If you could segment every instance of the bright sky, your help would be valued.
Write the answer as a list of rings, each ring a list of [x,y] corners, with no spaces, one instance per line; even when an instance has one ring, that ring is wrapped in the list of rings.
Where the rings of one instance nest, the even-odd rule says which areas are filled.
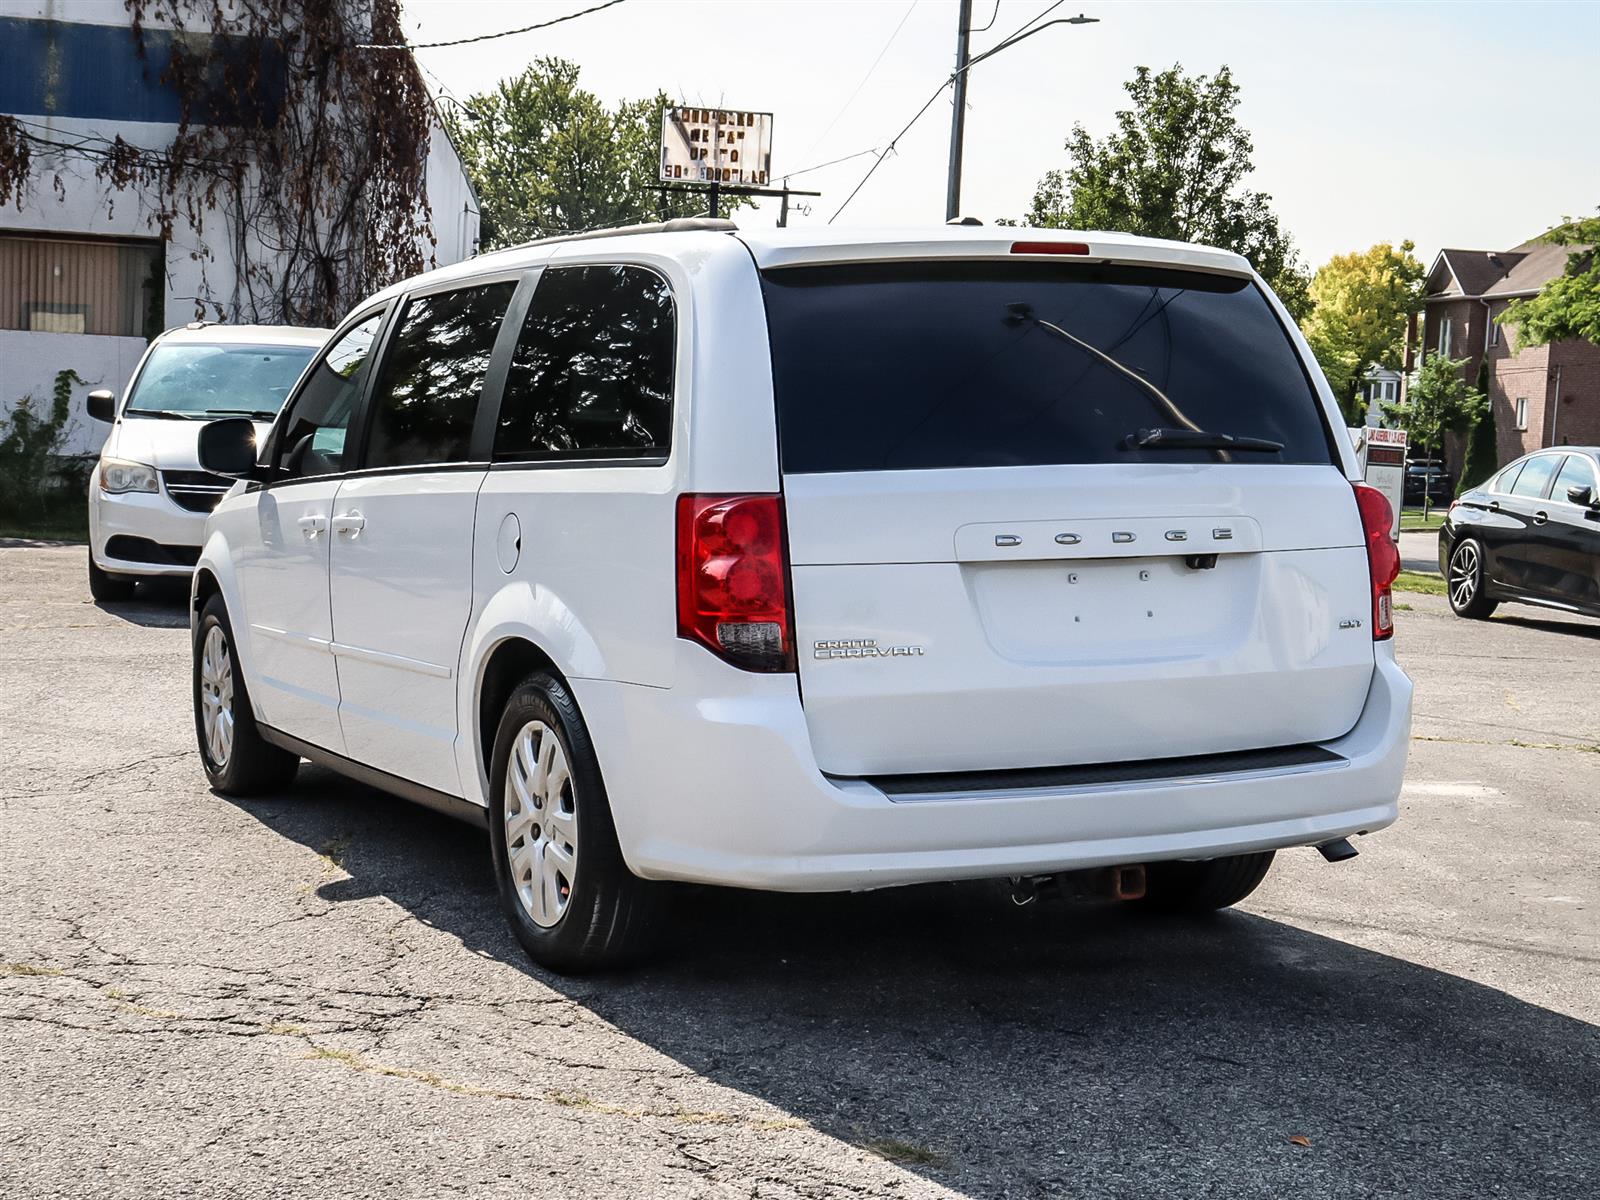
[[[1051,17],[1088,14],[1100,24],[1050,28],[973,69],[969,91],[962,210],[985,221],[1022,215],[1044,170],[1065,164],[1064,140],[1075,120],[1101,136],[1126,98],[1121,86],[1138,65],[1209,73],[1228,63],[1242,89],[1241,117],[1256,142],[1253,187],[1266,191],[1312,268],[1333,254],[1410,236],[1426,261],[1439,247],[1508,248],[1568,215],[1591,214],[1600,203],[1599,5],[1570,3],[1160,3],[1066,0]],[[664,91],[686,102],[774,112],[775,175],[886,144],[953,68],[957,0],[628,0],[620,5],[546,30],[460,47],[419,51],[431,85],[464,99],[547,54],[580,63],[582,84],[608,102]],[[942,222],[951,109],[947,95],[935,103],[851,204],[840,225]],[[582,9],[596,0],[402,0],[408,37],[420,43],[510,29]],[[791,181],[825,194],[790,223],[826,222],[871,165],[869,155]],[[992,28],[973,37],[976,54],[1047,8],[1050,0],[1002,0]],[[974,0],[974,26],[989,22],[995,0]],[[740,213],[741,223],[774,222],[776,200],[760,214]]]

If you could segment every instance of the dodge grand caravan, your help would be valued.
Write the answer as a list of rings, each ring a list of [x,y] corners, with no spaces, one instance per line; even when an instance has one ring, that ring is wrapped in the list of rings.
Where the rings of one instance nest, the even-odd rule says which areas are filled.
[[[944,228],[902,233],[735,229],[726,222],[691,221],[525,245],[415,278],[359,304],[305,375],[261,446],[248,420],[210,424],[200,439],[203,465],[238,480],[211,517],[193,584],[194,694],[200,755],[216,789],[239,794],[286,787],[303,758],[488,826],[501,905],[533,958],[568,971],[623,959],[646,941],[666,880],[816,892],[978,878],[1062,878],[1165,909],[1214,910],[1246,897],[1281,847],[1318,847],[1332,861],[1395,819],[1408,738],[1411,688],[1393,655],[1390,586],[1399,565],[1386,500],[1358,480],[1334,400],[1290,317],[1243,259],[1228,252],[1109,234]]]
[[[89,485],[89,588],[95,601],[128,600],[140,579],[189,575],[197,559],[206,519],[232,481],[200,470],[196,455],[198,431],[207,421],[226,416],[247,417],[266,431],[304,368],[330,332],[324,329],[270,326],[213,326],[197,324],[167,331],[152,342],[137,366],[120,409],[111,390],[97,390],[89,395],[89,415],[113,425]]]

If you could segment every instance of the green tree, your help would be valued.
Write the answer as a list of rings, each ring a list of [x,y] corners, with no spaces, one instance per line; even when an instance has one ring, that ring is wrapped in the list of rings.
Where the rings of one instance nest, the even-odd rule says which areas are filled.
[[[1600,216],[1566,222],[1543,236],[1544,242],[1571,247],[1562,275],[1548,281],[1536,296],[1514,302],[1496,318],[1498,323],[1515,326],[1518,349],[1562,340],[1579,339],[1600,345],[1600,257],[1594,253],[1594,247],[1600,243]]]
[[[443,114],[480,200],[482,241],[489,249],[562,233],[693,215],[706,210],[705,196],[656,191],[661,117],[670,100],[665,93],[608,108],[592,93],[578,86],[579,66],[557,58],[540,58],[518,75],[467,101],[472,117],[450,107]],[[741,202],[731,197],[720,208],[730,212]]]
[[[1408,315],[1421,311],[1426,270],[1413,254],[1414,243],[1406,239],[1396,248],[1392,243],[1378,243],[1367,250],[1336,256],[1317,270],[1308,293],[1315,307],[1301,325],[1346,418],[1351,425],[1362,424],[1364,404],[1359,395],[1363,376],[1374,365],[1397,370],[1402,364],[1404,334]]]
[[[1298,321],[1309,310],[1308,281],[1288,234],[1282,230],[1266,193],[1245,189],[1242,181],[1253,170],[1251,134],[1238,122],[1239,89],[1226,65],[1213,76],[1186,76],[1178,65],[1157,74],[1142,65],[1125,85],[1134,107],[1116,112],[1116,131],[1098,141],[1078,124],[1064,146],[1072,162],[1065,170],[1049,170],[1039,184],[1024,223],[1034,226],[1116,231],[1208,244],[1241,253],[1272,286]]]
[[[1487,399],[1481,390],[1466,383],[1464,369],[1468,360],[1435,355],[1426,359],[1410,382],[1404,402],[1383,405],[1384,413],[1397,427],[1406,429],[1411,447],[1435,451],[1441,449],[1445,431],[1462,431],[1481,418],[1487,406]],[[1424,513],[1428,512],[1429,502],[1425,492]]]
[[[1479,486],[1498,470],[1497,432],[1492,401],[1484,403],[1482,414],[1472,423],[1458,490],[1463,491]],[[1488,366],[1486,360],[1480,366],[1476,390],[1488,397]]]

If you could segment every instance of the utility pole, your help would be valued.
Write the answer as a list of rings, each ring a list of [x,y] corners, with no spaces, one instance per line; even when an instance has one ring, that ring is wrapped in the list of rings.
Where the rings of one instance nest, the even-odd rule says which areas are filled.
[[[953,107],[947,189],[946,221],[955,220],[960,214],[961,180],[969,52],[972,0],[960,0],[958,18],[955,73],[953,77]]]

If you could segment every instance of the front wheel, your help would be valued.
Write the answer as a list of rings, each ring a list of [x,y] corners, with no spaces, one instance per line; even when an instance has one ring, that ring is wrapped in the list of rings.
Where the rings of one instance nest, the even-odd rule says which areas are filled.
[[[1232,906],[1249,896],[1263,880],[1274,859],[1273,851],[1199,861],[1169,861],[1149,864],[1146,870],[1146,892],[1141,904],[1154,911],[1182,913],[1202,913]]]
[[[1468,537],[1458,541],[1451,553],[1448,565],[1447,592],[1450,605],[1456,615],[1470,619],[1486,619],[1496,610],[1498,603],[1486,595],[1484,575],[1484,555],[1482,546],[1476,539]]]
[[[88,564],[88,581],[91,598],[98,603],[121,602],[130,600],[133,596],[136,583],[136,577],[109,573],[98,567],[90,553]]]
[[[536,672],[514,691],[502,715],[492,751],[490,825],[493,865],[501,906],[515,936],[534,962],[568,974],[619,965],[639,956],[648,947],[663,899],[662,887],[633,876],[623,858],[596,756],[578,706],[563,681],[548,672]]]
[[[226,795],[248,796],[277,791],[290,785],[298,768],[299,757],[265,742],[257,729],[245,682],[239,667],[227,611],[220,595],[214,595],[204,604],[194,640],[193,693],[197,739],[204,768],[212,787]]]

